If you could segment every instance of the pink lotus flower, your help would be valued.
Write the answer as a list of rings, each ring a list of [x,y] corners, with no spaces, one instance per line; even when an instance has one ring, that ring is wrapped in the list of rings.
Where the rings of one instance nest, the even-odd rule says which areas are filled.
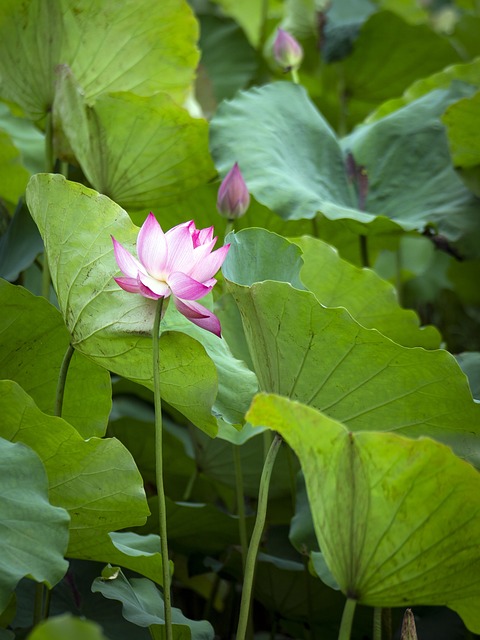
[[[244,179],[237,163],[235,163],[233,167],[226,176],[222,182],[219,189],[217,199],[217,209],[221,215],[231,220],[236,219],[244,215],[250,204],[250,196]]]
[[[214,276],[221,266],[228,252],[230,245],[226,245],[212,252],[217,239],[213,237],[213,227],[197,230],[194,221],[179,224],[165,233],[151,212],[139,231],[137,242],[138,260],[112,236],[115,257],[123,276],[114,278],[118,285],[127,292],[136,293],[151,299],[167,298],[171,295],[178,310],[193,323],[219,336],[221,331],[219,319],[206,308],[195,301],[210,292],[216,283]]]
[[[285,72],[298,69],[303,59],[303,50],[301,46],[293,36],[286,31],[279,28],[277,34],[273,47],[274,56],[276,61],[283,70]]]

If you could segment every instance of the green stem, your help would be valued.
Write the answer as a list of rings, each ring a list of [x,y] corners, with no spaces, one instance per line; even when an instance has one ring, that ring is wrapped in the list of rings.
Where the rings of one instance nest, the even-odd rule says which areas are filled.
[[[242,558],[242,566],[245,574],[245,568],[248,549],[247,530],[246,526],[245,505],[243,478],[240,450],[240,446],[232,445],[235,470],[236,491],[237,503],[237,509]]]
[[[66,352],[63,359],[60,370],[57,384],[55,404],[55,416],[61,417],[62,413],[63,404],[66,380],[70,363],[74,352],[74,347],[70,344],[69,344]]]
[[[159,529],[161,548],[163,580],[164,612],[166,640],[173,640],[173,632],[172,625],[170,573],[168,551],[166,508],[163,475],[162,428],[162,413],[160,383],[160,354],[159,350],[160,336],[160,325],[162,314],[164,298],[160,298],[157,302],[153,331],[153,366],[155,421],[155,449],[156,477],[159,517]]]
[[[350,640],[353,620],[356,604],[356,600],[349,598],[346,601],[342,617],[338,640]]]
[[[291,70],[292,80],[295,84],[299,85],[300,84],[298,72],[297,70],[292,68]]]
[[[198,476],[198,469],[196,466],[194,470],[189,479],[183,495],[181,500],[185,502],[189,501],[194,484]]]
[[[34,627],[42,620],[43,616],[43,605],[45,589],[45,585],[42,583],[37,583],[35,589],[34,609],[33,622]]]
[[[365,268],[369,268],[370,266],[368,251],[367,237],[365,235],[361,235],[359,236],[360,246],[361,262],[363,267]]]
[[[226,238],[229,233],[233,231],[234,231],[234,222],[236,222],[232,219],[228,219],[226,224],[224,236],[224,245],[226,242]]]
[[[257,556],[265,523],[268,503],[268,497],[270,481],[275,460],[280,447],[282,443],[282,437],[276,433],[267,455],[264,464],[260,482],[256,519],[249,546],[246,563],[239,618],[236,640],[245,640],[247,630],[255,570]]]
[[[374,607],[373,624],[373,640],[382,640],[382,608],[378,607]]]

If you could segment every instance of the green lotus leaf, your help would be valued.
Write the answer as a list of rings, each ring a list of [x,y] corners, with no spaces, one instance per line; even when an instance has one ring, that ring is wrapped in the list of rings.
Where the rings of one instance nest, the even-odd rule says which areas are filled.
[[[151,627],[152,637],[160,639],[163,635],[156,635],[155,625],[165,625],[163,614],[163,599],[160,592],[153,582],[144,578],[140,579],[136,578],[127,579],[121,570],[116,571],[113,567],[109,568],[108,577],[95,579],[92,585],[92,592],[97,593],[102,593],[106,598],[120,601],[122,605],[122,611],[124,618],[140,627]],[[193,621],[186,618],[178,608],[172,608],[173,636],[175,640],[213,640],[214,632],[209,622],[205,621]]]
[[[3,311],[0,317],[0,359],[2,363],[2,377],[16,381],[31,396],[42,411],[53,414],[55,410],[56,393],[60,369],[71,338],[60,312],[44,298],[35,296],[25,289],[0,280],[0,301]],[[75,349],[66,378],[62,415],[85,438],[104,435],[111,407],[111,385],[109,373]]]
[[[62,614],[43,621],[38,624],[28,636],[28,640],[63,640],[68,637],[71,640],[107,640],[107,637],[103,634],[100,626],[92,621],[76,618],[70,614]]]
[[[240,93],[233,99],[221,105],[211,124],[211,149],[218,169],[223,176],[237,160],[249,189],[258,200],[286,219],[314,218],[319,212],[331,220],[343,220],[359,234],[387,233],[423,229],[428,224],[432,224],[451,241],[457,242],[463,253],[476,255],[480,242],[478,224],[479,203],[452,169],[446,135],[439,118],[448,105],[472,93],[473,88],[465,84],[457,84],[449,89],[432,92],[376,123],[360,126],[340,143],[332,129],[310,101],[304,89],[289,83],[280,82]],[[368,186],[364,205],[348,177],[345,163],[349,153],[353,153],[357,167],[363,167]]]
[[[119,272],[114,256],[110,234],[132,250],[138,233],[125,211],[106,197],[75,183],[67,182],[62,176],[38,175],[31,179],[27,192],[28,205],[44,239],[51,267],[52,279],[62,312],[76,349],[106,368],[152,389],[153,385],[151,333],[156,303],[139,295],[130,294],[120,289],[112,278]],[[212,412],[218,388],[218,375],[214,364],[200,343],[188,335],[177,331],[165,331],[160,339],[161,386],[163,399],[182,413],[196,425],[214,436],[218,428]],[[171,304],[164,319],[167,324],[175,310]],[[219,395],[217,402],[221,405],[222,399]],[[225,405],[232,405],[227,397]],[[221,361],[217,366],[222,371]]]
[[[264,16],[264,8],[255,0],[243,0],[240,4],[234,0],[213,0],[216,4],[220,5],[225,14],[232,17],[243,29],[254,47],[257,47],[260,42]]]
[[[185,99],[191,84],[198,59],[198,53],[195,46],[198,28],[191,11],[184,0],[127,0],[121,3],[111,0],[92,3],[88,0],[80,0],[73,4],[68,0],[56,0],[46,3],[41,0],[4,0],[0,12],[0,92],[3,98],[17,103],[31,119],[38,120],[47,115],[53,103],[56,65],[68,64],[90,100],[107,91],[131,91],[144,96],[164,91],[180,102]]]
[[[245,231],[238,234],[242,241],[234,244],[224,264],[224,274],[231,292],[239,308],[250,353],[261,390],[280,394],[313,406],[345,424],[352,430],[397,430],[411,436],[427,435],[452,445],[457,453],[480,464],[478,437],[480,430],[480,405],[474,403],[466,378],[452,355],[442,350],[427,351],[422,348],[408,348],[395,343],[375,330],[363,328],[344,308],[325,308],[311,292],[294,288],[289,282],[273,281],[279,250],[264,252],[264,260],[271,262],[269,280],[258,282],[262,276],[247,247],[255,246],[256,230],[251,230],[248,243]],[[286,268],[283,259],[277,270],[282,275]],[[275,247],[281,239],[274,235],[271,247]]]
[[[460,100],[450,106],[442,117],[442,121],[446,126],[453,164],[466,180],[467,184],[477,196],[480,196],[480,135],[478,131],[478,121],[480,113],[480,92],[477,92],[474,96]]]
[[[117,529],[144,524],[148,513],[142,479],[130,453],[119,441],[113,438],[107,439],[91,438],[84,440],[72,426],[60,418],[47,415],[40,411],[31,398],[13,381],[0,381],[0,408],[2,416],[0,436],[13,442],[22,442],[34,450],[44,465],[48,477],[50,502],[70,513],[70,536],[68,550],[68,557],[109,561],[108,557],[103,557],[102,543],[109,542],[108,533]]]
[[[58,77],[54,107],[54,116],[56,131],[59,127],[68,140],[75,157],[93,187],[127,208],[152,208],[173,201],[181,194],[211,179],[216,173],[208,152],[208,128],[205,120],[192,117],[165,92],[147,98],[130,93],[110,93],[99,96],[93,105],[87,104],[81,90],[68,67],[64,66],[57,71]],[[56,154],[61,156],[61,150]]]
[[[0,437],[0,477],[2,489],[0,499],[0,611],[4,610],[8,603],[12,592],[21,578],[28,576],[51,587],[59,581],[68,569],[68,564],[64,559],[68,541],[69,515],[64,509],[51,505],[48,498],[48,481],[42,462],[34,451],[21,443],[12,443]]]
[[[434,90],[439,89],[448,89],[455,82],[464,82],[478,88],[480,85],[480,57],[471,61],[452,65],[430,76],[417,80],[405,91],[401,97],[388,100],[374,111],[366,118],[366,122],[369,123],[379,120]]]
[[[429,26],[421,24],[413,25],[406,22],[399,16],[389,11],[379,11],[370,16],[361,27],[359,35],[354,44],[353,53],[343,62],[344,86],[343,90],[347,101],[347,118],[351,124],[361,121],[379,104],[392,97],[399,95],[413,82],[460,61],[460,56],[448,39],[432,30]],[[384,62],[379,65],[379,59]]]
[[[436,328],[432,326],[420,328],[418,316],[411,310],[402,309],[398,303],[394,287],[378,276],[375,272],[368,269],[360,269],[341,259],[335,249],[315,238],[307,236],[293,241],[303,250],[304,265],[301,271],[301,279],[305,286],[314,293],[320,303],[328,307],[344,307],[362,325],[367,328],[373,328],[400,344],[410,347],[419,346],[429,349],[440,348],[441,337]]]
[[[0,193],[3,199],[15,205],[24,192],[30,175],[28,171],[22,164],[19,150],[17,149],[9,135],[0,129]]]
[[[15,146],[20,152],[22,164],[30,174],[41,172],[45,169],[45,135],[30,121],[14,115],[6,104],[0,103],[0,129],[6,132],[11,138]]]
[[[344,594],[360,603],[377,607],[390,607],[420,604],[447,605],[458,613],[472,632],[480,632],[480,611],[477,604],[480,594],[478,543],[480,532],[480,477],[475,469],[455,456],[450,449],[428,438],[412,440],[396,434],[371,432],[351,433],[342,424],[311,408],[278,396],[262,394],[256,397],[247,417],[253,424],[266,425],[278,432],[297,453],[304,473],[318,541],[328,566]]]

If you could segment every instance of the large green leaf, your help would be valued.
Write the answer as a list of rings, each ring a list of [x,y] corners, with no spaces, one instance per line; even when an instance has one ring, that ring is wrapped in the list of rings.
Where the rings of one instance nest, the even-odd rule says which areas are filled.
[[[447,89],[451,86],[452,82],[458,81],[467,83],[479,88],[480,83],[480,57],[471,61],[449,66],[445,69],[425,78],[420,79],[415,82],[405,91],[401,97],[391,99],[386,101],[367,118],[365,122],[370,123],[380,119],[437,89]]]
[[[310,101],[302,88],[285,81],[239,93],[233,100],[221,105],[211,124],[211,148],[218,169],[224,175],[236,160],[241,167],[249,189],[257,199],[286,219],[314,218],[319,212],[331,220],[345,220],[359,233],[384,233],[403,230],[423,229],[428,223],[433,224],[451,241],[456,241],[465,253],[477,254],[479,245],[478,202],[456,174],[452,167],[445,132],[438,118],[448,105],[474,91],[468,84],[457,84],[449,89],[432,92],[376,123],[360,126],[340,144],[331,128]],[[352,153],[358,166],[363,166],[369,183],[364,206],[348,178],[345,162],[348,153]]]
[[[20,152],[13,143],[9,135],[0,129],[0,194],[3,199],[15,205],[24,192],[30,175],[21,162]]]
[[[130,294],[120,289],[112,278],[119,272],[114,257],[110,234],[128,246],[133,246],[138,232],[125,211],[106,197],[75,183],[68,182],[62,176],[38,175],[31,178],[27,193],[27,202],[46,245],[54,285],[62,312],[76,348],[103,366],[123,376],[153,389],[152,350],[151,334],[156,303],[139,295]],[[160,342],[161,386],[163,398],[198,426],[214,436],[217,427],[211,411],[217,391],[217,373],[213,363],[199,343],[186,334],[172,331],[164,333]]]
[[[15,380],[30,394],[42,411],[53,414],[55,409],[56,391],[61,365],[71,339],[59,311],[43,298],[35,296],[25,289],[0,280],[0,302],[4,313],[0,317],[0,357],[3,378]],[[111,386],[109,373],[76,350],[70,364],[66,381],[62,415],[84,438],[104,435],[111,407]]]
[[[303,250],[304,265],[301,271],[301,278],[306,287],[315,294],[320,303],[328,307],[345,307],[358,323],[367,328],[373,328],[400,344],[410,347],[419,346],[432,349],[440,346],[441,337],[436,329],[432,326],[420,328],[418,316],[413,311],[402,309],[398,304],[394,287],[378,276],[375,272],[368,269],[360,269],[341,259],[333,248],[321,241],[308,236],[293,241]]]
[[[343,62],[342,71],[344,86],[342,90],[345,97],[347,118],[351,125],[364,119],[375,106],[394,96],[398,96],[413,82],[447,66],[460,61],[460,56],[448,39],[436,33],[428,25],[411,25],[390,11],[380,11],[370,16],[363,25],[351,55]]]
[[[480,197],[480,135],[478,131],[478,121],[480,113],[480,92],[477,92],[474,96],[460,100],[449,107],[446,111],[442,119],[447,128],[448,139],[454,165],[469,186],[476,195]]]
[[[248,345],[261,390],[281,394],[314,406],[346,424],[351,430],[398,430],[409,435],[428,435],[451,444],[460,455],[473,459],[480,465],[478,438],[480,431],[480,405],[474,403],[466,378],[453,357],[446,350],[427,351],[421,348],[408,348],[398,345],[375,330],[365,329],[343,308],[325,308],[311,292],[296,289],[289,282],[273,281],[274,269],[279,252],[266,250],[264,259],[271,262],[269,280],[263,282],[263,274],[251,260],[249,248],[255,245],[255,233],[251,232],[248,243],[245,231],[241,233],[242,243],[234,243],[224,264],[224,274],[241,313]],[[273,235],[272,248],[282,239]],[[279,274],[285,273],[285,263],[279,267]]]
[[[164,90],[177,100],[184,100],[191,84],[198,59],[195,43],[198,29],[188,4],[182,0],[129,0],[119,3],[114,0],[103,0],[93,3],[88,0],[78,0],[73,4],[68,0],[53,0],[46,3],[41,0],[4,0],[0,12],[0,90],[2,97],[19,104],[31,119],[38,120],[47,114],[53,104],[55,75],[55,69],[58,64],[66,64],[70,66],[89,99],[94,98],[106,91],[133,91],[140,95],[151,95]]]
[[[15,286],[0,279],[0,299],[5,313],[0,322],[2,369],[3,377],[15,380],[27,391],[31,394],[41,409],[49,413],[54,413],[55,397],[61,363],[70,341],[70,337],[59,312],[42,297],[37,297],[21,287]],[[71,422],[84,437],[104,434],[111,406],[110,377],[106,371],[79,353],[75,352],[70,365],[66,383],[63,410],[63,417]]]
[[[71,640],[107,640],[107,637],[103,634],[100,626],[91,621],[75,617],[70,614],[63,614],[43,621],[35,627],[33,631],[28,636],[28,640],[64,640],[68,637]]]
[[[478,544],[480,532],[480,477],[475,469],[452,454],[450,449],[427,438],[411,440],[395,434],[368,432],[352,434],[341,424],[310,408],[277,396],[260,395],[256,398],[247,416],[253,424],[267,425],[282,435],[299,456],[305,476],[318,541],[330,569],[345,595],[364,604],[379,607],[404,606],[410,604],[443,604],[457,611],[471,631],[480,632],[480,590]]]
[[[92,586],[92,591],[101,593],[108,599],[119,600],[122,604],[122,612],[124,617],[131,622],[139,626],[151,628],[152,637],[159,640],[163,637],[155,627],[157,625],[165,626],[165,621],[163,615],[163,598],[154,583],[144,578],[140,579],[134,578],[128,580],[119,569],[110,568],[106,578],[96,578]],[[172,609],[173,632],[174,640],[213,640],[214,632],[209,622],[205,621],[193,621],[186,618],[178,608]]]
[[[28,447],[20,443],[11,443],[0,437],[0,477],[2,489],[0,499],[0,611],[4,610],[18,581],[25,576],[29,576],[38,582],[45,582],[50,588],[61,579],[69,567],[64,558],[68,542],[69,515],[63,508],[51,506],[48,499],[48,484],[45,470],[39,457]]]
[[[130,93],[110,93],[99,96],[92,107],[86,103],[82,91],[75,81],[68,67],[59,68],[54,107],[55,128],[60,127],[67,138],[76,159],[93,187],[127,208],[152,208],[175,200],[180,194],[214,178],[215,169],[208,153],[208,141],[207,124],[205,120],[192,117],[165,92],[149,97],[143,97]],[[58,150],[57,155],[61,157],[62,151]]]
[[[14,442],[22,442],[34,450],[44,464],[48,476],[50,501],[68,511],[71,517],[68,556],[73,557],[109,561],[110,557],[103,557],[105,542],[109,544],[108,533],[117,529],[143,524],[148,514],[142,479],[129,451],[117,439],[82,438],[74,428],[62,419],[42,413],[31,399],[16,383],[9,381],[0,381],[1,437]]]

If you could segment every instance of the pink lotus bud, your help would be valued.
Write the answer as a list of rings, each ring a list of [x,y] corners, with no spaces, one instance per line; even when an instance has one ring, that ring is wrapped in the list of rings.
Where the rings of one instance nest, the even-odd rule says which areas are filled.
[[[222,216],[231,220],[236,219],[244,215],[249,206],[250,200],[250,196],[242,174],[236,162],[233,167],[226,176],[220,186],[217,199],[217,209]]]
[[[298,69],[303,59],[303,50],[301,46],[294,37],[287,32],[279,28],[277,34],[273,47],[274,56],[276,61],[283,70],[285,72],[287,72]]]

